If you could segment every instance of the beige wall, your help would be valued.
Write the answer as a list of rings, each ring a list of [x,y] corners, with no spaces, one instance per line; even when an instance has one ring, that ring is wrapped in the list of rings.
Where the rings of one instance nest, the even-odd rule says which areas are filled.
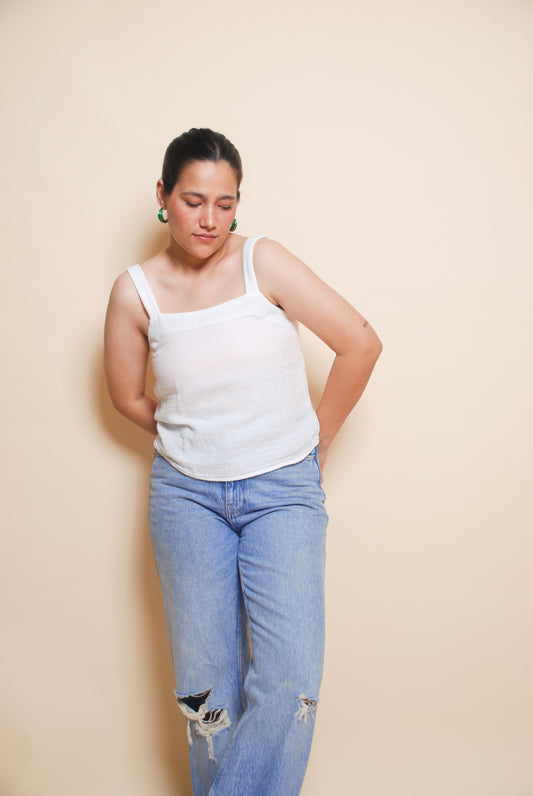
[[[385,349],[370,387],[332,451],[326,474],[329,516],[327,669],[305,796],[354,793],[364,796],[526,796],[533,792],[531,417],[533,111],[531,104],[533,8],[527,0],[334,0],[322,6],[301,2],[140,2],[136,0],[5,0],[0,7],[0,56],[2,68],[3,371],[2,670],[0,685],[0,792],[5,796],[184,796],[189,793],[184,728],[171,694],[173,684],[159,592],[147,535],[146,512],[150,441],[114,413],[106,396],[101,366],[102,326],[108,292],[116,275],[163,244],[153,191],[165,146],[173,136],[193,125],[208,125],[227,133],[241,149],[246,170],[238,229],[244,234],[266,233],[295,251],[366,314],[384,339]],[[313,396],[320,390],[331,356],[304,332]]]

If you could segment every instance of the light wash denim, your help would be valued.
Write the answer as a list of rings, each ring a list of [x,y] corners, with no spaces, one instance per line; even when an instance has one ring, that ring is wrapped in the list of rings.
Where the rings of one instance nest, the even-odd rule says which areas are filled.
[[[150,498],[150,531],[163,596],[176,680],[176,698],[187,721],[193,796],[298,796],[310,752],[323,665],[324,639],[324,576],[327,517],[316,449],[302,461],[252,478],[228,482],[205,481],[185,476],[156,453],[152,470]]]

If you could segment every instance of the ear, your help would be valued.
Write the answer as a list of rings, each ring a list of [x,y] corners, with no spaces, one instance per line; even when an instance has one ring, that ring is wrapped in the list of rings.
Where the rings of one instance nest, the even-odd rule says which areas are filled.
[[[166,196],[162,179],[158,179],[156,186],[156,195],[158,202],[160,206],[165,206]]]

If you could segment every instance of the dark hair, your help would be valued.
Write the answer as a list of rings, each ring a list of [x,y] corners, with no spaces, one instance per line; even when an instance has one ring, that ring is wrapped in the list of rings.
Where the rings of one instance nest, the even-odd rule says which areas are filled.
[[[238,151],[235,147],[223,134],[215,132],[208,128],[193,128],[174,139],[169,145],[165,153],[162,171],[162,177],[165,193],[170,194],[178,181],[183,168],[192,161],[226,161],[234,171],[237,181],[237,188],[238,190],[243,177],[241,158]],[[239,198],[239,189],[236,196]]]

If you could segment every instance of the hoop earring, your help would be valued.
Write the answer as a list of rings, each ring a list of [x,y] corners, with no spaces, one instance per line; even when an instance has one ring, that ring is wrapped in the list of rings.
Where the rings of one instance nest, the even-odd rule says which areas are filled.
[[[165,217],[164,213],[166,213],[166,209],[162,207],[161,206],[157,214],[157,216],[158,220],[162,223],[167,223],[168,221],[168,213],[166,217]]]
[[[237,221],[235,217],[230,227],[230,232],[234,232],[237,228]]]

